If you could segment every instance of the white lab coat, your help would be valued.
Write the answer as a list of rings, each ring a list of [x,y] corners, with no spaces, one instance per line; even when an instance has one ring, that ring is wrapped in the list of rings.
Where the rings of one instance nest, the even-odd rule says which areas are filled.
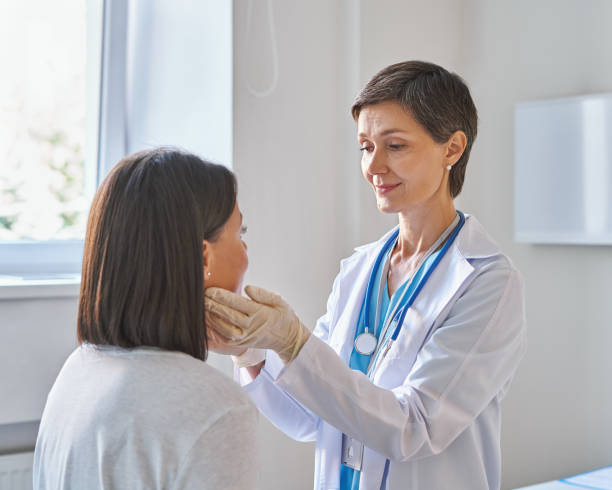
[[[510,261],[501,252],[474,217],[467,216],[465,225],[409,310],[398,338],[378,365],[371,381],[362,373],[348,367],[360,309],[371,269],[378,253],[391,232],[377,242],[358,248],[350,258],[343,260],[327,304],[327,312],[317,323],[314,333],[294,360],[286,368],[271,350],[259,376],[252,380],[244,370],[239,375],[242,384],[262,413],[281,430],[294,439],[304,441],[316,440],[315,490],[339,489],[341,438],[343,432],[365,443],[360,489],[462,490],[499,489],[501,476],[500,433],[500,405],[525,349],[525,328],[522,280]]]

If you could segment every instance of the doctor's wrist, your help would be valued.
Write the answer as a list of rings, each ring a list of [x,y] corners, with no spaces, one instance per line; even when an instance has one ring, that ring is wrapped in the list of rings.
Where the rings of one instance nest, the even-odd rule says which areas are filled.
[[[245,352],[237,356],[231,356],[233,362],[235,366],[239,368],[243,368],[257,365],[265,361],[266,357],[266,351],[263,349],[252,348],[248,348]]]
[[[311,333],[308,328],[299,321],[296,316],[296,328],[292,329],[292,338],[282,350],[277,350],[277,353],[285,365],[288,364],[296,358],[304,345],[310,337]]]

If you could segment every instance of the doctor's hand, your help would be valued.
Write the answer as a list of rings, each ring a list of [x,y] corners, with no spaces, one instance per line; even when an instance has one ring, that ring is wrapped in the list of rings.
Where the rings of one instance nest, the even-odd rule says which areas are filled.
[[[209,325],[207,328],[207,347],[209,351],[224,355],[230,355],[234,364],[240,368],[245,367],[247,368],[261,364],[265,361],[266,355],[265,350],[232,345],[229,341],[220,334]]]
[[[205,306],[208,316],[207,323],[215,329],[225,340],[228,345],[275,350],[286,365],[293,360],[297,355],[310,336],[310,332],[303,324],[287,303],[278,294],[253,286],[246,286],[245,291],[251,300],[223,289],[215,288],[209,288],[205,291],[206,297]]]
[[[211,326],[208,317],[207,319],[207,346],[210,351],[220,354],[226,355],[239,356],[245,353],[247,349],[246,347],[237,346],[230,343],[220,334],[215,331],[213,326]]]

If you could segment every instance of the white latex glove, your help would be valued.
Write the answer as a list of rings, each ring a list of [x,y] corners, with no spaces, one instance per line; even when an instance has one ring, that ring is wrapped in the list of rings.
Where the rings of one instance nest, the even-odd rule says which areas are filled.
[[[212,326],[208,325],[207,330],[208,349],[213,352],[225,355],[230,355],[234,364],[240,368],[257,365],[266,359],[266,351],[262,349],[248,348],[230,344],[228,340],[216,331]]]
[[[213,329],[207,317],[207,338],[208,350],[219,354],[237,356],[245,354],[248,349],[244,347],[228,344],[228,340]]]
[[[275,350],[284,363],[288,363],[296,357],[310,335],[309,331],[302,323],[287,303],[278,294],[253,286],[247,286],[244,291],[253,301],[223,289],[215,288],[209,288],[205,290],[206,298],[205,305],[208,316],[207,323],[225,338],[229,345]]]

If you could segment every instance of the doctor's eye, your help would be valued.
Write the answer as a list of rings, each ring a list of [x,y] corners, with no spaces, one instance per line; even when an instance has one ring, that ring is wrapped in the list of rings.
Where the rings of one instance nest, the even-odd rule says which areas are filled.
[[[240,235],[242,236],[247,233],[248,227],[246,225],[242,225],[240,229]]]
[[[373,151],[373,146],[371,145],[364,145],[359,148],[359,149],[361,152],[365,152],[364,151],[369,153],[369,152]]]
[[[389,144],[388,147],[392,150],[400,150],[406,146],[402,144]]]

